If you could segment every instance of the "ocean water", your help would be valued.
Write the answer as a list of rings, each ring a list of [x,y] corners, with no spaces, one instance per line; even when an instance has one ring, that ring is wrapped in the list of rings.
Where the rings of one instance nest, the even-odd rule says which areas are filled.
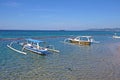
[[[112,35],[114,35],[114,32],[108,31],[29,31],[23,30],[25,31],[15,30],[1,30],[0,33],[0,80],[120,80],[120,39],[114,39],[113,40]],[[11,50],[5,45],[9,44],[12,41],[20,40],[25,38],[31,38],[45,41],[49,44],[50,44],[54,45],[56,49],[60,50],[60,53],[54,53],[44,56],[38,55],[31,52],[27,52],[27,55],[24,55]],[[90,46],[80,46],[62,43],[66,37],[67,38],[75,36],[79,36],[80,35],[88,35],[93,36],[96,41],[100,41],[101,42],[97,44],[93,44]],[[120,32],[115,32],[119,35],[120,35]]]

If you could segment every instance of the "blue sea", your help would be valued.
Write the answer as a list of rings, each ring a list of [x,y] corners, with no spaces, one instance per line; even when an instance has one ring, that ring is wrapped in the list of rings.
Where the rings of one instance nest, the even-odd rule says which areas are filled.
[[[38,31],[30,30],[0,30],[0,80],[120,80],[120,39],[113,39],[112,36],[116,33],[120,36],[120,32],[108,31],[61,31],[63,30],[57,31],[42,31],[36,30]],[[49,44],[54,45],[56,49],[60,50],[60,53],[52,53],[45,56],[43,56],[27,51],[27,55],[22,54],[14,51],[10,49],[5,45],[10,44],[11,41],[16,41],[21,39],[25,39],[26,38],[31,38],[45,41]],[[93,44],[89,46],[82,46],[67,44],[63,43],[64,39],[72,37],[81,36],[93,36],[95,40],[101,42],[99,43]]]

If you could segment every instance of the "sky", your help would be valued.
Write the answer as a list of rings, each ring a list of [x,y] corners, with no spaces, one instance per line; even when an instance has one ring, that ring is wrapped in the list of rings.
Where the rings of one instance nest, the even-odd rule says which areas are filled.
[[[120,26],[120,0],[0,0],[0,30],[8,29],[7,30],[11,29],[18,30],[82,30],[95,28],[99,29],[104,28],[119,28]]]

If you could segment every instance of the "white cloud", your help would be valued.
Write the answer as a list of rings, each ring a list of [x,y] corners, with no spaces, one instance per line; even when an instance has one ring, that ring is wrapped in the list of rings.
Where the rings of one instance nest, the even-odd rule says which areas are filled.
[[[21,3],[14,2],[10,1],[12,2],[7,2],[1,3],[2,6],[15,7],[19,6],[20,4]]]

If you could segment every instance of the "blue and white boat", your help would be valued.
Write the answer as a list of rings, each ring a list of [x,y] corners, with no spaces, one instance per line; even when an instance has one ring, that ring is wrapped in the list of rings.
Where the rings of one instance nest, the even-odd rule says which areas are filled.
[[[41,45],[42,45],[46,46],[45,45],[46,42],[40,40],[30,39],[26,39],[25,38],[26,42],[20,42],[22,43],[16,42],[22,46],[22,49],[21,50],[17,50],[17,49],[12,47],[12,44],[15,42],[11,42],[10,45],[8,45],[6,46],[13,50],[20,53],[24,54],[28,54],[27,53],[23,51],[26,50],[42,55],[46,55],[50,53],[51,52],[61,52],[59,50],[55,50],[54,46],[53,45],[49,45],[46,47],[42,47]]]
[[[119,38],[120,40],[120,35],[119,37],[116,33],[114,33],[113,38]]]

